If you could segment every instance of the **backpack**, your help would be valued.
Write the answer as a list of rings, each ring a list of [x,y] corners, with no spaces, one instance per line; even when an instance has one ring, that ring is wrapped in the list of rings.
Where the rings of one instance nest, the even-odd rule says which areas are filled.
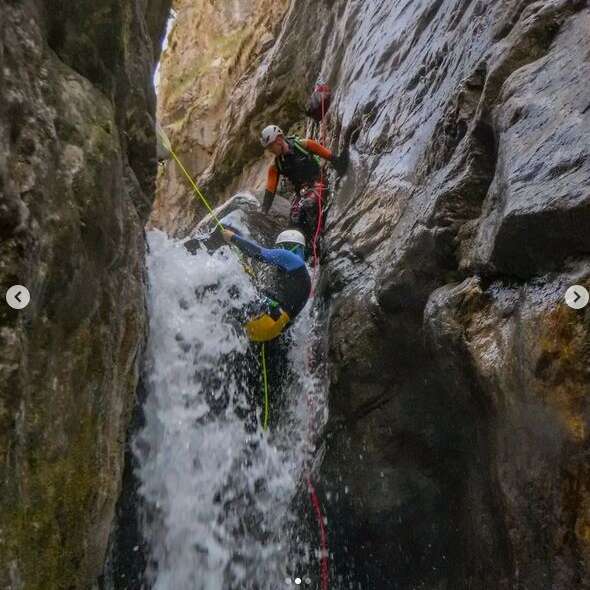
[[[317,83],[308,102],[306,110],[306,114],[317,122],[320,123],[330,107],[332,96],[330,87],[326,84],[322,83]]]
[[[296,187],[313,181],[319,176],[320,172],[321,161],[318,156],[310,152],[301,144],[301,140],[296,136],[289,136],[285,139],[293,146],[293,154],[285,161],[284,157],[275,158],[275,164],[280,174],[287,176]]]

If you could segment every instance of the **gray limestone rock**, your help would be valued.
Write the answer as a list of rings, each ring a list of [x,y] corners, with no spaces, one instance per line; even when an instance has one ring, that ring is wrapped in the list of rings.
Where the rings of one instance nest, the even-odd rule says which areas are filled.
[[[155,99],[152,81],[157,44],[168,7],[162,1],[154,14],[145,13],[145,2],[18,2],[3,0],[0,6],[0,275],[3,291],[15,282],[29,287],[32,297],[29,307],[17,312],[2,304],[0,312],[0,587],[13,589],[81,589],[90,587],[101,571],[122,472],[125,434],[137,383],[139,359],[146,331],[143,227],[153,199],[156,164],[156,144],[153,126]]]

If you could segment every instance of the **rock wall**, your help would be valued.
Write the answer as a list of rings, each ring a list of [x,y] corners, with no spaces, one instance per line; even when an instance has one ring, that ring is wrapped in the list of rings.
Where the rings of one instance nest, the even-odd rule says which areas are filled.
[[[322,477],[334,577],[364,588],[590,589],[590,537],[588,533],[588,416],[590,311],[569,310],[562,302],[566,286],[576,282],[590,287],[590,158],[587,139],[590,128],[589,49],[590,8],[580,0],[400,0],[386,3],[373,0],[291,1],[276,40],[259,65],[239,80],[228,100],[218,142],[200,181],[218,200],[249,180],[263,157],[255,133],[271,119],[285,128],[303,125],[303,103],[319,75],[336,89],[329,120],[330,146],[351,148],[351,168],[334,193],[328,217],[320,294],[329,305],[331,404]],[[181,231],[194,223],[194,210],[176,209],[175,227]],[[174,195],[161,193],[161,202],[173,202]]]
[[[0,5],[0,277],[4,290],[14,283],[28,286],[32,297],[29,307],[18,312],[0,304],[0,587],[14,589],[79,589],[91,587],[101,570],[122,470],[125,433],[138,376],[138,361],[146,331],[143,227],[151,207],[155,188],[156,146],[153,128],[155,101],[152,79],[169,5],[165,0],[49,2],[1,0]]]
[[[257,67],[274,40],[274,31],[280,23],[288,0],[256,0],[249,2],[237,0],[223,0],[215,2],[208,0],[176,0],[176,17],[162,61],[158,119],[169,137],[174,149],[193,176],[198,179],[205,170],[223,135],[221,131],[227,123],[227,108],[230,97],[235,100],[235,85],[243,76]],[[158,193],[151,220],[154,225],[170,232],[178,232],[189,227],[203,212],[203,206],[195,201],[191,190],[175,165],[162,168],[158,184]],[[222,199],[215,193],[208,196],[218,204]]]

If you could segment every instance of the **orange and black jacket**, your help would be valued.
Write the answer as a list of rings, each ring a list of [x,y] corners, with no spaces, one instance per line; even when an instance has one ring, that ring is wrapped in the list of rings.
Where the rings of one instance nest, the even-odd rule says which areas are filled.
[[[281,176],[286,176],[293,184],[298,192],[304,186],[311,185],[319,179],[321,172],[318,156],[331,162],[333,158],[333,152],[311,139],[300,140],[294,137],[289,137],[285,139],[290,147],[289,153],[276,157],[274,162],[270,167],[268,171],[266,190],[263,207],[264,211],[268,211],[272,204],[278,185]]]

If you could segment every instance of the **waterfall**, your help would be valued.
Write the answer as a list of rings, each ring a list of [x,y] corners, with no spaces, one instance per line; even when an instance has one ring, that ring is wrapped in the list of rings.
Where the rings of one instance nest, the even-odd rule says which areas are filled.
[[[302,548],[296,497],[304,486],[303,479],[313,450],[309,423],[325,419],[324,392],[319,378],[308,370],[309,335],[313,330],[313,317],[307,308],[295,323],[281,377],[284,384],[281,393],[271,386],[271,429],[264,433],[260,419],[262,397],[259,346],[249,343],[234,319],[236,310],[257,294],[235,253],[225,246],[211,255],[204,250],[192,255],[178,242],[155,230],[148,235],[150,337],[147,350],[145,424],[132,443],[139,465],[140,493],[144,500],[143,532],[150,547],[149,585],[156,590],[213,590],[249,588],[258,590],[284,588],[295,568],[303,569],[300,583],[310,585],[318,549],[313,542]],[[277,362],[281,355],[270,353],[269,363]]]

